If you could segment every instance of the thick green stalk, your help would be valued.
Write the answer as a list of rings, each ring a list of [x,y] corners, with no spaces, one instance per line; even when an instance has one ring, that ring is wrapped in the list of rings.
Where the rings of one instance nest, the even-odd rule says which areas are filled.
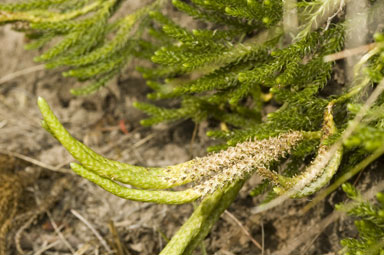
[[[192,189],[188,189],[183,191],[170,191],[148,190],[133,189],[122,186],[115,182],[109,179],[100,176],[88,170],[80,165],[75,163],[71,163],[71,167],[74,172],[83,177],[93,182],[105,190],[113,194],[122,198],[137,201],[146,202],[150,202],[164,204],[179,204],[188,203],[198,199],[201,195]]]
[[[154,189],[162,189],[180,185],[187,183],[189,180],[187,179],[177,182],[170,183],[165,177],[170,176],[174,177],[178,169],[183,167],[186,163],[174,166],[168,172],[163,168],[157,168],[157,169],[141,167],[110,160],[98,154],[88,147],[71,136],[67,130],[62,125],[52,111],[47,103],[43,98],[38,98],[38,104],[44,119],[42,123],[43,127],[48,131],[67,149],[70,154],[86,168],[101,176],[137,187],[145,189],[149,188]]]
[[[193,251],[206,236],[224,211],[234,200],[245,181],[245,178],[234,182],[223,189],[218,190],[212,194],[206,196],[195,210],[191,216],[176,233],[167,245],[159,255],[185,255],[192,254]]]

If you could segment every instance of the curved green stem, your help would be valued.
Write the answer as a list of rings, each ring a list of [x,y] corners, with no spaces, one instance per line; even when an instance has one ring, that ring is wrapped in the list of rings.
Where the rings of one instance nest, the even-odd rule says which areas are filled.
[[[83,177],[93,182],[105,190],[113,194],[122,198],[137,201],[146,202],[150,202],[164,204],[180,204],[192,202],[200,197],[200,194],[192,189],[188,189],[183,191],[170,191],[148,190],[133,189],[122,186],[115,182],[109,179],[100,176],[88,170],[80,165],[75,163],[71,163],[71,167],[74,172]]]
[[[74,138],[62,125],[52,111],[47,103],[43,98],[38,98],[38,104],[44,119],[41,125],[54,136],[68,151],[68,152],[86,168],[103,177],[104,177],[145,189],[149,188],[156,189],[163,189],[185,184],[191,181],[188,178],[184,180],[180,180],[175,182],[169,182],[165,177],[174,177],[180,169],[190,163],[188,162],[171,167],[170,166],[168,173],[166,168],[147,168],[123,163],[116,161],[110,160],[98,154],[88,147]]]
[[[363,170],[370,164],[382,155],[384,154],[384,146],[381,146],[373,153],[353,167],[340,177],[333,183],[328,187],[317,194],[315,198],[302,209],[302,213],[306,212],[315,205],[335,190],[341,185],[347,181],[358,173]]]
[[[290,190],[289,196],[293,198],[299,198],[308,196],[316,192],[327,184],[336,172],[341,162],[343,151],[343,146],[339,143],[335,143],[332,147],[327,144],[328,139],[337,132],[332,113],[333,102],[330,102],[327,107],[324,113],[324,120],[323,122],[321,142],[316,158],[306,170],[301,174],[291,178],[281,178],[279,179],[281,187],[275,187],[275,192],[282,194]]]
[[[193,251],[206,236],[224,211],[233,201],[246,180],[245,178],[234,182],[225,188],[218,190],[212,194],[205,197],[197,208],[196,208],[191,216],[176,233],[171,240],[161,252],[160,255],[185,255],[192,254]]]
[[[369,77],[364,77],[358,84],[351,88],[351,90],[347,93],[331,101],[332,104],[343,103],[348,100],[350,99],[359,93],[366,87],[370,84],[371,81]]]

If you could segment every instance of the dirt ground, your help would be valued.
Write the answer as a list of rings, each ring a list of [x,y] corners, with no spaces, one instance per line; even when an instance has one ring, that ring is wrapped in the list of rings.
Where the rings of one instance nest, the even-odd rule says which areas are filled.
[[[146,116],[131,106],[134,101],[143,100],[148,89],[143,81],[133,68],[135,64],[113,81],[108,87],[93,95],[85,97],[70,96],[69,89],[80,85],[75,81],[61,76],[60,70],[44,70],[32,61],[39,53],[34,51],[30,52],[23,49],[25,41],[23,35],[13,31],[7,26],[0,29],[0,198],[6,206],[0,207],[0,233],[7,233],[5,241],[8,254],[17,254],[23,251],[27,254],[158,254],[175,232],[189,216],[194,208],[192,204],[173,206],[127,201],[114,196],[72,173],[67,163],[74,161],[63,147],[40,126],[40,116],[36,103],[37,97],[42,95],[46,99],[60,119],[73,135],[104,156],[120,161],[147,166],[163,166],[183,162],[196,156],[205,154],[205,148],[212,143],[205,135],[208,124],[202,122],[195,140],[191,141],[194,125],[191,121],[186,121],[146,128],[140,126],[139,121]],[[256,175],[245,185],[236,201],[221,218],[204,242],[201,249],[196,250],[195,254],[238,255],[269,254],[334,254],[341,249],[339,242],[344,236],[356,236],[351,219],[333,212],[334,204],[345,198],[341,192],[333,194],[311,211],[303,215],[297,214],[309,199],[289,201],[265,213],[254,215],[251,211],[263,198],[249,196],[249,190],[260,181]],[[371,187],[372,171],[366,171],[358,181],[363,189]],[[262,246],[262,251],[258,248],[256,242]],[[38,66],[35,71],[29,69]]]

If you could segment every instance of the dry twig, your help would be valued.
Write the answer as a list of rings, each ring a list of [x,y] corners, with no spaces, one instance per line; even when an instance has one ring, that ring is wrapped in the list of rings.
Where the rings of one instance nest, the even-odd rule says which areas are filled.
[[[71,245],[66,239],[62,233],[61,233],[60,229],[55,222],[50,212],[48,211],[46,212],[51,224],[53,227],[56,233],[59,237],[60,239],[64,244],[71,252],[73,254],[75,254],[75,251]]]
[[[52,166],[40,161],[25,155],[19,153],[1,150],[0,149],[0,154],[2,154],[7,155],[11,157],[15,157],[35,165],[52,171],[57,172],[68,174],[73,174],[73,172],[68,170],[68,169],[63,168],[63,165],[61,164],[58,166]]]
[[[28,219],[17,231],[15,235],[15,242],[17,251],[21,254],[24,254],[24,251],[21,246],[20,242],[23,232],[31,226],[37,217],[46,212],[54,205],[56,201],[61,198],[63,190],[69,186],[68,177],[64,177],[57,180],[53,185],[49,195],[45,199],[41,201],[35,209],[29,211],[24,214],[18,216],[14,221],[19,222],[24,219]],[[74,250],[70,249],[72,251],[74,252]],[[53,224],[51,225],[56,227]]]
[[[233,214],[226,210],[223,212],[230,217],[240,228],[244,233],[251,241],[255,246],[261,250],[263,250],[263,246],[260,245],[252,236],[246,228]]]
[[[108,253],[112,253],[112,251],[110,247],[109,247],[107,243],[94,227],[79,213],[76,210],[72,209],[71,208],[71,213],[87,226],[92,232],[100,242]]]
[[[41,65],[34,66],[21,70],[8,74],[1,78],[0,79],[0,84],[2,84],[9,81],[21,76],[29,74],[34,72],[41,71],[45,69],[45,65],[43,64]]]
[[[332,54],[328,55],[324,57],[324,62],[329,62],[334,61],[345,58],[353,56],[359,54],[364,53],[376,47],[377,45],[377,43],[373,43],[369,44],[354,48],[350,49],[348,49]]]

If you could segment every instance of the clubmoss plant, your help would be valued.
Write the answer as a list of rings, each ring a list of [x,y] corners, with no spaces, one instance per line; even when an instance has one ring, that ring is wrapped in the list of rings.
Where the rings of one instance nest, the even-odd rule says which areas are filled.
[[[341,243],[344,248],[341,254],[350,255],[363,255],[367,254],[376,255],[380,255],[384,253],[384,243],[383,239],[384,235],[384,194],[380,192],[376,193],[377,202],[375,203],[364,200],[358,190],[349,183],[346,183],[341,186],[349,198],[353,200],[353,205],[338,204],[336,208],[339,210],[347,212],[347,214],[357,219],[354,222],[359,233],[359,238],[347,238],[342,240]]]
[[[103,86],[123,69],[133,56],[147,58],[150,51],[148,43],[142,40],[142,35],[149,22],[149,12],[162,7],[166,1],[159,0],[152,3],[124,16],[115,15],[123,1],[119,0],[38,0],[5,4],[0,4],[0,24],[15,23],[16,28],[26,33],[27,37],[33,40],[26,48],[31,49],[38,49],[47,45],[51,46],[41,55],[35,58],[36,62],[45,62],[47,68],[68,67],[62,75],[76,78],[81,81],[91,81],[86,87],[73,89],[71,92],[76,95],[82,95],[91,93]]]
[[[182,27],[161,11],[166,2],[158,0],[122,18],[115,20],[109,18],[122,6],[118,0],[100,1],[80,1],[62,0],[52,1],[32,0],[27,2],[0,5],[0,20],[4,22],[22,22],[24,31],[32,38],[37,38],[31,45],[39,47],[56,38],[62,38],[57,44],[44,52],[37,60],[46,62],[48,67],[66,66],[68,70],[65,75],[77,77],[81,80],[96,80],[94,84],[73,92],[77,94],[86,94],[97,90],[121,70],[132,56],[150,59],[155,64],[151,67],[137,67],[153,91],[148,96],[149,102],[136,102],[135,106],[148,114],[148,118],[142,121],[142,125],[153,125],[161,122],[182,119],[191,119],[197,123],[207,120],[218,125],[208,132],[208,136],[225,141],[208,149],[212,154],[169,167],[151,168],[131,165],[106,159],[72,137],[62,126],[44,99],[40,98],[38,104],[43,116],[43,126],[80,162],[71,164],[72,170],[113,194],[128,199],[146,202],[178,204],[199,200],[199,205],[160,254],[190,254],[205,237],[222,212],[229,206],[244,183],[251,175],[258,174],[265,180],[252,194],[269,193],[269,198],[276,198],[256,208],[255,212],[266,210],[281,203],[284,199],[306,197],[316,192],[328,184],[338,171],[341,175],[332,188],[346,181],[384,153],[383,77],[384,57],[384,36],[380,19],[383,1],[366,1],[366,8],[350,15],[345,15],[355,1],[338,0],[314,1],[278,0],[193,0],[189,1],[173,0],[172,4],[180,11],[205,23],[194,30]],[[351,69],[352,79],[346,82],[339,78],[343,59],[355,58]],[[354,31],[353,16],[366,17],[367,30]],[[351,49],[344,50],[345,41],[352,45],[362,32],[366,42]],[[164,104],[171,99],[175,107],[160,107],[156,103],[159,99]],[[183,186],[184,190],[172,191],[175,186]],[[128,188],[120,183],[129,184],[133,187]]]

